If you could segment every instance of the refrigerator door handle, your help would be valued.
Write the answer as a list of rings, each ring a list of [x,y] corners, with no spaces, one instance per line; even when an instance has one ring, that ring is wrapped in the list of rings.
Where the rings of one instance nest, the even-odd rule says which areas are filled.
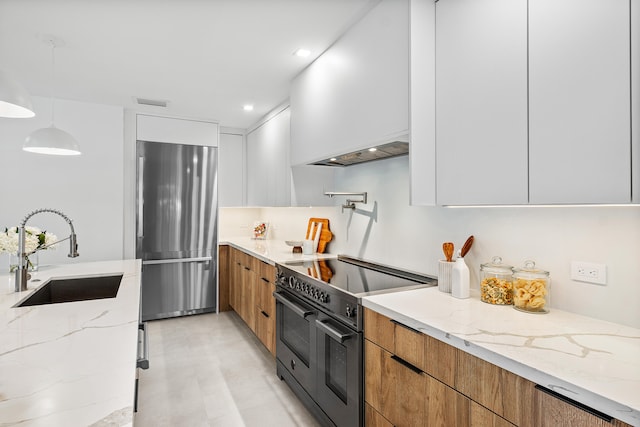
[[[143,265],[165,264],[176,263],[200,262],[208,262],[212,260],[211,256],[206,257],[183,258],[175,259],[150,260],[142,261]]]
[[[144,159],[141,155],[138,159],[138,191],[137,204],[138,202],[137,211],[137,238],[144,238],[143,229],[143,211],[144,211],[143,207],[144,203],[143,196],[143,187],[144,165]]]

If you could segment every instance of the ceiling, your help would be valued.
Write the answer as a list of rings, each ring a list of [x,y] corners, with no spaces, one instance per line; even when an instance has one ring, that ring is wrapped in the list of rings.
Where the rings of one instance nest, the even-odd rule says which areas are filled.
[[[55,97],[80,101],[123,106],[137,111],[214,120],[227,127],[247,128],[288,98],[290,81],[380,0],[0,0],[0,67],[21,82],[32,95],[50,97],[53,89]],[[134,97],[169,101],[167,108],[137,105]],[[59,45],[55,50],[55,79],[52,79],[51,44],[46,42],[52,35]],[[306,59],[292,54],[300,46],[313,52]],[[244,104],[254,104],[254,110],[248,113],[243,110]]]

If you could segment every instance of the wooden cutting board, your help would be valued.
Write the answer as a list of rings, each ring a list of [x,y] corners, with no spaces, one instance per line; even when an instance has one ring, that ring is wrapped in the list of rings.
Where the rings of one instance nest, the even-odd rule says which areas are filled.
[[[327,243],[332,240],[333,234],[330,230],[329,225],[329,220],[325,218],[310,218],[308,224],[306,235],[305,239],[313,240],[315,237],[317,227],[314,227],[314,223],[322,223],[322,227],[318,244],[317,253],[324,253]]]

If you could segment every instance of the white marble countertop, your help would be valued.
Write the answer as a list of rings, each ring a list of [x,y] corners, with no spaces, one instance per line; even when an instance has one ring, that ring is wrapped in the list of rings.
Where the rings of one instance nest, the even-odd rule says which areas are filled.
[[[287,245],[283,240],[274,240],[270,239],[264,240],[259,240],[246,237],[230,238],[220,239],[219,245],[229,245],[234,247],[258,258],[272,265],[277,262],[281,263],[293,261],[311,261],[321,259],[327,259],[336,258],[336,254],[331,254],[325,253],[321,254],[317,253],[313,255],[304,255],[300,253],[292,253],[292,247]]]
[[[633,328],[553,309],[547,314],[530,314],[517,311],[510,306],[496,306],[483,303],[475,292],[470,299],[459,300],[434,288],[363,297],[363,305],[420,331],[568,397],[635,426],[640,426],[640,329]]]
[[[102,425],[123,426],[132,425],[136,370],[140,288],[140,262],[135,260],[73,264],[60,266],[45,266],[34,273],[26,292],[14,293],[13,275],[6,274],[0,275],[0,426],[16,425],[27,426],[79,426]],[[116,298],[16,308],[12,307],[25,298],[51,277],[64,277],[111,274],[124,273]]]

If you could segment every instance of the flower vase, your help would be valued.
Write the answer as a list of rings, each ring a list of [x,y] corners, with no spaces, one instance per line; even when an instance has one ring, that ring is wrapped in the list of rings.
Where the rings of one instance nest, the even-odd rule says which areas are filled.
[[[39,263],[39,259],[38,254],[36,251],[27,257],[27,267],[28,271],[38,271]],[[11,254],[10,259],[9,272],[12,273],[18,268],[18,258],[17,254]]]

